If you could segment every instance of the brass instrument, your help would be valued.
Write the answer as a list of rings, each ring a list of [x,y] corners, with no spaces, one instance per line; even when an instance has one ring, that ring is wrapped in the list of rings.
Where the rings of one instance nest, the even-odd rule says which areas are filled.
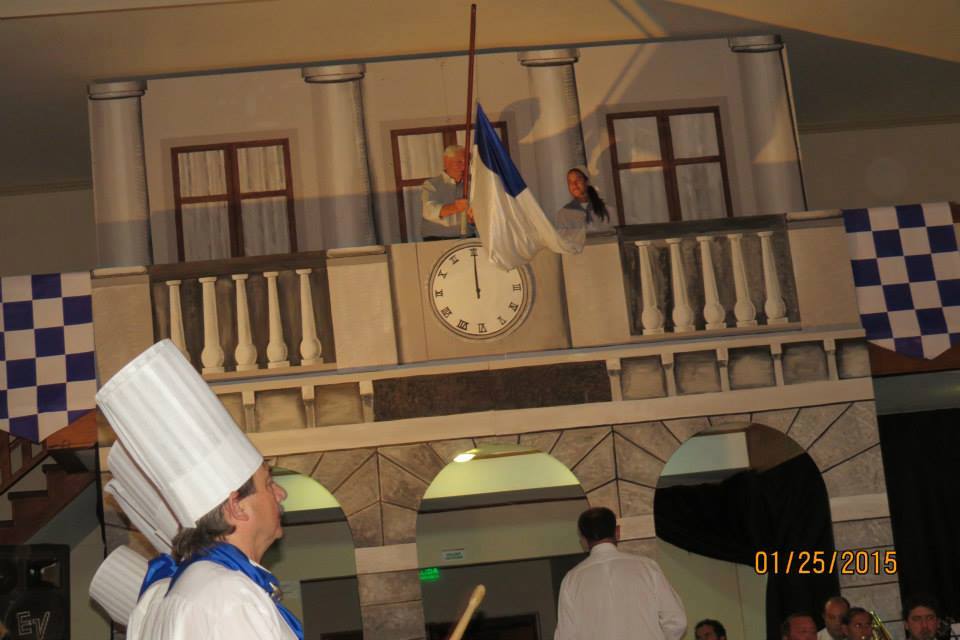
[[[874,611],[870,611],[872,632],[872,640],[892,640],[892,637],[878,616]]]

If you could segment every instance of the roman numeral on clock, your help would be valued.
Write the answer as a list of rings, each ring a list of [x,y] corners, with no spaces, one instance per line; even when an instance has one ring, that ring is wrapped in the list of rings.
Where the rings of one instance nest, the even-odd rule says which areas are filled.
[[[511,302],[508,304],[508,308],[512,311],[517,311],[519,307],[516,302]]]
[[[488,332],[485,323],[478,323],[478,333],[483,334]]]
[[[452,316],[452,310],[448,307],[444,307],[444,308],[440,310],[441,315],[445,318],[450,316],[451,314]]]
[[[515,291],[520,291],[522,290],[522,286],[520,283],[516,283],[512,285],[512,290]]]
[[[460,319],[458,322],[458,329],[464,330],[468,330],[469,324],[467,321]]]
[[[435,297],[442,297],[444,293],[445,292],[441,289],[439,290],[435,290],[434,293]]]

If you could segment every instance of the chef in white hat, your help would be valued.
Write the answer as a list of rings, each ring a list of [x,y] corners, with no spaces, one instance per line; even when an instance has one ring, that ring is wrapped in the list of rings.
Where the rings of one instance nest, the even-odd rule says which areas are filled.
[[[177,566],[171,555],[171,545],[180,528],[178,523],[157,489],[137,466],[121,443],[117,442],[111,448],[108,458],[108,465],[113,478],[104,488],[104,492],[112,496],[137,530],[144,535],[158,553],[145,567],[139,581],[132,590],[134,606],[121,624],[125,626],[133,626],[146,615],[148,610],[164,597]],[[91,583],[91,596],[100,601],[94,594],[95,583]],[[109,596],[113,592],[100,590]],[[110,613],[108,606],[101,602],[105,609]]]
[[[107,613],[115,623],[127,626],[130,615],[137,603],[141,586],[147,573],[148,564],[146,559],[128,546],[120,546],[108,555],[97,570],[90,585],[89,594]]]
[[[111,378],[96,395],[98,403],[133,462],[161,493],[182,528],[172,541],[174,559],[179,563],[164,599],[151,605],[140,620],[134,614],[127,631],[130,640],[260,640],[304,638],[300,621],[280,603],[279,581],[258,563],[266,551],[282,534],[280,504],[287,494],[275,484],[262,458],[199,375],[170,341],[164,340],[148,349]]]

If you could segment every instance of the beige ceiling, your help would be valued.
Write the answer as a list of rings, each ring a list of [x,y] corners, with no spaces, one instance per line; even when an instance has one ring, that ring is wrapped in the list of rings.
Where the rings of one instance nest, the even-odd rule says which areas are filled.
[[[353,0],[345,3],[322,0],[252,0],[221,4],[0,19],[0,117],[3,154],[0,158],[0,194],[46,185],[89,181],[90,170],[87,142],[85,84],[90,80],[162,75],[461,50],[466,46],[469,0]],[[960,4],[955,0],[927,0],[911,3],[888,0],[782,0],[742,0],[735,2],[708,0],[479,0],[478,47],[491,48],[662,38],[686,38],[744,33],[781,32],[789,43],[801,123],[903,115],[900,98],[865,111],[863,95],[882,91],[889,71],[895,82],[920,83],[934,95],[916,108],[925,115],[953,114],[960,89],[956,69],[960,67]],[[845,77],[872,78],[871,87],[845,91]],[[821,75],[829,88],[827,98],[816,89]],[[938,92],[932,89],[941,81],[946,88]]]

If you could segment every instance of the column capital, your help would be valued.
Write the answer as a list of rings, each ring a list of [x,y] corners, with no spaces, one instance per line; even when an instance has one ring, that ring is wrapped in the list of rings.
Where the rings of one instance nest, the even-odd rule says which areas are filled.
[[[147,88],[147,84],[145,80],[132,80],[128,81],[106,82],[99,82],[89,83],[87,87],[88,91],[88,95],[91,100],[102,100],[126,98],[143,96]]]
[[[344,82],[362,79],[365,74],[365,65],[361,63],[356,64],[334,65],[320,65],[301,67],[301,74],[304,81],[308,83],[335,83]]]
[[[766,35],[741,36],[728,39],[728,45],[733,53],[762,53],[780,51],[783,47],[783,43],[781,37],[776,34],[770,34]]]
[[[518,61],[524,66],[531,67],[552,66],[577,63],[579,56],[579,50],[575,48],[568,48],[564,49],[536,50],[518,52]]]

